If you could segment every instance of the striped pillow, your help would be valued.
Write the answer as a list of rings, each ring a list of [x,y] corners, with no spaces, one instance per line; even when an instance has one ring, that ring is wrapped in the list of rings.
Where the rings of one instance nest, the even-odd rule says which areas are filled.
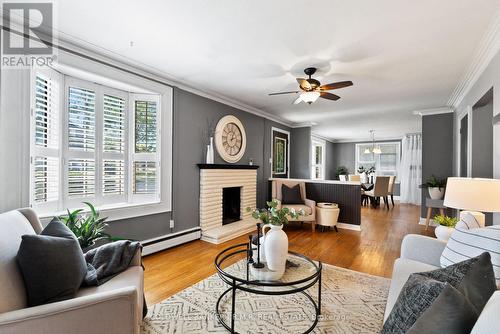
[[[441,256],[440,261],[441,267],[444,268],[450,265],[478,256],[484,252],[489,252],[491,256],[491,260],[497,285],[500,289],[500,226],[491,226],[483,228],[465,228],[465,224],[454,230]]]

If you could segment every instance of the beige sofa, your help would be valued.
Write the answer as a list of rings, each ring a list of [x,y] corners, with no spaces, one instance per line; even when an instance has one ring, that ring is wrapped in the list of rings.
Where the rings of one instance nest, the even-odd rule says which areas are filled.
[[[296,219],[289,219],[292,221],[302,221],[311,222],[313,232],[315,228],[316,212],[316,205],[315,201],[306,198],[306,190],[304,182],[297,181],[285,180],[272,180],[272,199],[278,201],[278,208],[285,207],[291,209],[300,210],[300,209],[304,210],[305,214],[304,216],[300,216]],[[295,187],[298,183],[300,185],[301,197],[305,204],[282,205],[281,202],[282,198],[282,194],[281,190],[283,185],[290,187]]]
[[[21,241],[21,236],[27,234],[39,234],[43,227],[32,209],[21,209],[0,214],[0,334],[48,334],[121,333],[139,333],[140,325],[142,321],[143,293],[143,274],[140,251],[136,254],[129,268],[106,283],[97,287],[88,287],[80,289],[77,296],[73,299],[32,307],[27,307],[26,294],[23,279],[16,262],[16,257]]]

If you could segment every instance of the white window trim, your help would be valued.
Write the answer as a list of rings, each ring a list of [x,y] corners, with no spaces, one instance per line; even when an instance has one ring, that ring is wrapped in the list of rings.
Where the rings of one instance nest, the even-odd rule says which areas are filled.
[[[172,208],[171,194],[172,188],[172,128],[173,106],[173,90],[171,87],[119,71],[91,61],[86,61],[79,65],[83,68],[88,68],[103,77],[111,80],[115,80],[131,87],[140,87],[147,91],[156,93],[160,95],[160,101],[158,113],[159,123],[158,129],[159,133],[159,140],[157,149],[161,157],[157,172],[161,176],[157,176],[157,180],[160,184],[160,192],[158,200],[153,203],[134,203],[114,204],[106,204],[97,206],[103,216],[107,216],[109,221],[118,220],[166,212],[170,212]],[[47,213],[40,214],[40,218],[45,221],[55,216],[66,213],[65,209],[55,209]],[[26,144],[29,148],[31,157],[33,156],[32,145],[31,141],[33,140],[32,131],[30,131],[30,139]],[[30,85],[31,92],[30,97],[30,106],[33,102],[33,80],[31,80]],[[65,191],[65,180],[61,180],[60,185],[60,195]],[[30,195],[29,200],[31,205],[32,199],[31,192],[32,168],[29,168],[30,172]],[[31,69],[31,77],[34,78],[40,69]],[[64,102],[66,98],[64,92],[61,96],[61,106],[66,107]],[[60,118],[62,123],[65,118],[64,108]],[[63,81],[60,86],[62,91],[67,87]],[[99,182],[96,186],[96,191],[101,191]],[[59,149],[66,149],[62,141]],[[33,123],[30,118],[30,129]],[[126,150],[130,146],[126,144]],[[100,166],[96,165],[98,171]],[[65,129],[66,125],[60,129]]]
[[[372,142],[365,142],[361,143],[355,143],[355,174],[358,174],[358,168],[360,163],[367,164],[373,163],[376,168],[375,175],[379,175],[378,173],[380,164],[380,160],[368,161],[359,161],[359,157],[358,153],[361,146],[372,145]],[[401,158],[401,142],[397,141],[391,141],[389,142],[375,142],[375,146],[392,145],[396,144],[398,148],[397,149],[398,155],[396,161],[396,166],[395,175],[399,177]],[[396,183],[399,183],[398,177],[396,179]]]
[[[310,163],[311,179],[318,180],[325,180],[326,154],[326,141],[322,139],[315,137],[311,137],[311,150]],[[315,147],[318,146],[322,147],[322,159],[321,164],[316,164],[315,161]],[[315,174],[315,169],[318,165],[321,169],[321,177],[316,179]]]

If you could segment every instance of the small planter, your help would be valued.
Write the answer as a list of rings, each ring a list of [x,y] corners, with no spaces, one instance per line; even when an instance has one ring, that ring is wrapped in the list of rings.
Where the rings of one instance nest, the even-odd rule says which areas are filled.
[[[444,241],[448,241],[455,228],[451,227],[443,226],[440,225],[435,228],[435,234],[438,240]]]
[[[431,200],[432,199],[440,200],[443,199],[445,192],[445,188],[443,187],[429,187],[428,190]]]

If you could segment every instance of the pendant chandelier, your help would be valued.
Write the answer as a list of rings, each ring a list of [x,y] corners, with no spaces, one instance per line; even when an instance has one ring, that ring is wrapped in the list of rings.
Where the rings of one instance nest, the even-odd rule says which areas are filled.
[[[379,146],[375,147],[374,132],[375,132],[374,130],[370,130],[370,132],[372,139],[372,148],[367,148],[364,150],[364,154],[371,154],[369,153],[377,154],[381,154],[382,152]]]

